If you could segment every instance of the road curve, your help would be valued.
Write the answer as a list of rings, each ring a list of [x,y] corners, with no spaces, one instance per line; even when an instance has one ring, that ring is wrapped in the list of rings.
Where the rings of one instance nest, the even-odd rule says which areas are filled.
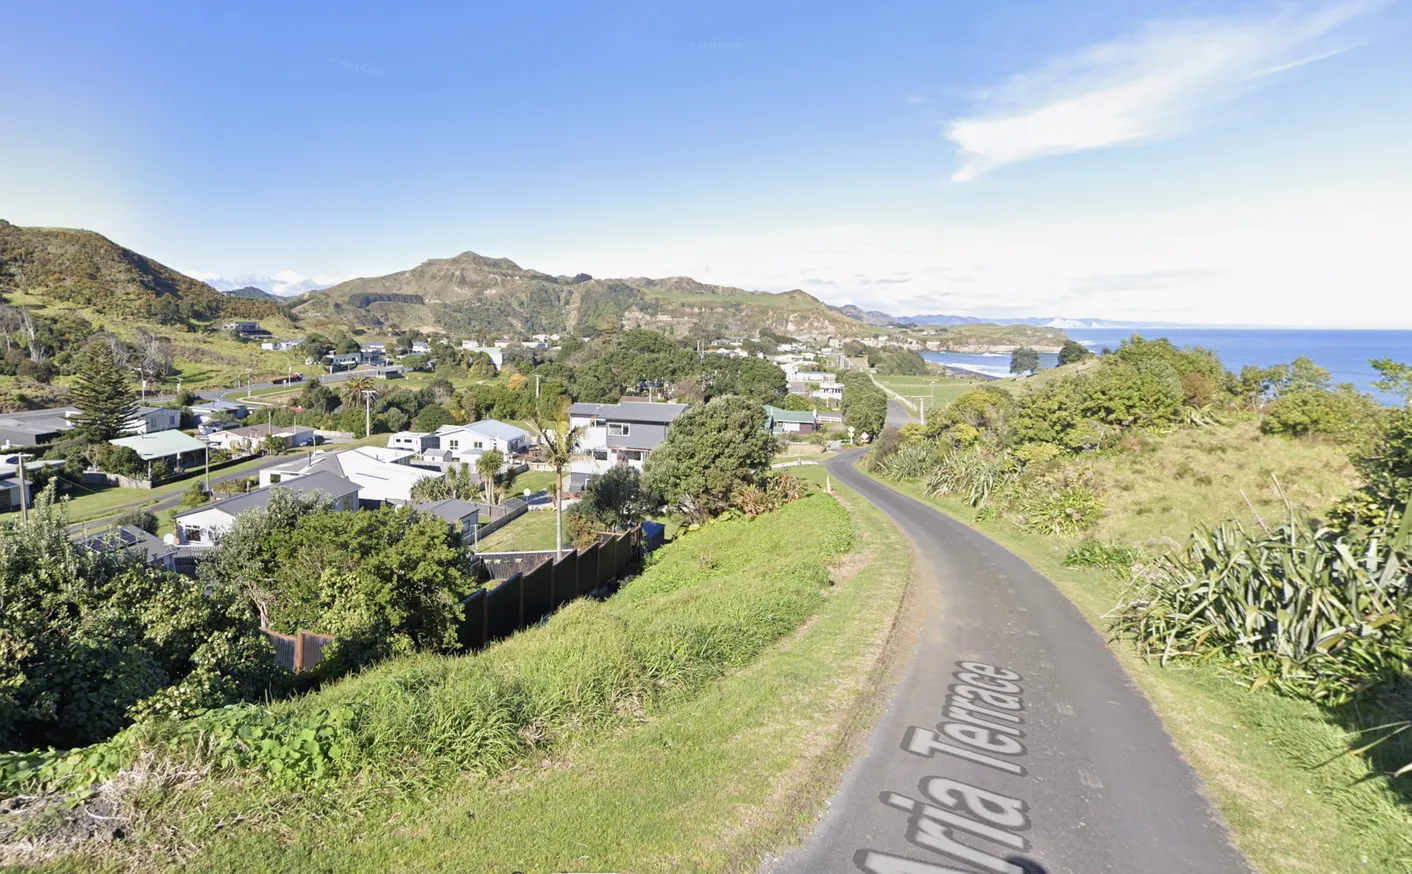
[[[1101,871],[1128,874],[1219,874],[1251,871],[1149,704],[1106,648],[1104,640],[1067,599],[1022,560],[981,534],[853,470],[854,452],[828,462],[829,472],[886,513],[913,543],[923,616],[915,650],[864,756],[855,763],[806,844],[765,867],[772,874],[820,874],[863,871],[875,874],[1096,874]]]

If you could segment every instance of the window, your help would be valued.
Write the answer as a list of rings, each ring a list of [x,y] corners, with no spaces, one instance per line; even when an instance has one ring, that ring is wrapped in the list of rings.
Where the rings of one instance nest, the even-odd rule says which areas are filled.
[[[480,440],[476,440],[473,445],[473,448],[478,449],[484,449],[484,443]]]
[[[630,425],[626,423],[612,422],[607,425],[607,433],[611,436],[630,436]]]
[[[281,474],[271,474],[269,478],[270,485],[280,484],[281,480]]]
[[[449,441],[449,447],[453,452],[459,449],[459,439],[453,439]]]
[[[187,541],[193,543],[202,542],[202,530],[198,527],[185,528],[186,537]]]

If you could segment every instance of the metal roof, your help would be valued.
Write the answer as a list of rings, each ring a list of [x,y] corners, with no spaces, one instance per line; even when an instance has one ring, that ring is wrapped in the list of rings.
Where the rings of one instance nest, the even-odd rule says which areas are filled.
[[[569,411],[571,415],[599,417],[610,421],[634,422],[650,424],[668,424],[687,409],[687,405],[667,403],[629,403],[605,404],[575,403],[570,406]]]
[[[274,489],[282,489],[298,494],[314,492],[334,499],[359,492],[359,486],[347,479],[329,471],[319,471],[301,477],[220,500],[177,514],[175,518],[181,519],[196,513],[218,509],[232,516],[251,510],[267,506]]]
[[[770,405],[764,406],[767,417],[771,420],[777,422],[814,423],[816,419],[815,411],[792,411]]]
[[[144,461],[148,461],[206,449],[206,444],[177,430],[166,430],[153,433],[129,436],[110,440],[111,444],[130,448],[137,452]]]
[[[510,441],[527,438],[529,434],[525,430],[498,420],[488,419],[469,424],[464,427],[466,431],[471,432],[499,440]]]

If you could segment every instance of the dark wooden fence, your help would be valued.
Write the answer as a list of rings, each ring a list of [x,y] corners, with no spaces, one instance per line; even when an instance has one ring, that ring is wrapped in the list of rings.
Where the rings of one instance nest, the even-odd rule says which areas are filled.
[[[261,629],[274,645],[276,652],[276,661],[282,668],[297,673],[313,668],[321,659],[326,646],[334,641],[335,637],[300,629],[293,635],[287,635],[268,629]]]
[[[463,601],[465,616],[458,638],[466,650],[475,650],[537,623],[571,600],[610,586],[624,577],[636,564],[640,555],[641,532],[636,528],[630,531],[610,536],[585,549],[566,552],[562,558],[555,560],[552,553],[544,553],[531,570],[515,573],[496,586],[479,590]]]

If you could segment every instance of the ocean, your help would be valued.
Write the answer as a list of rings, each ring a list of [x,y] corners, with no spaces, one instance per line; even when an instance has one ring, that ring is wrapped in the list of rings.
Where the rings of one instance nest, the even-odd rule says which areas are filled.
[[[1097,352],[1105,348],[1117,348],[1122,340],[1136,333],[1147,339],[1166,338],[1179,347],[1200,346],[1214,351],[1229,371],[1237,372],[1245,365],[1269,366],[1289,362],[1299,355],[1305,355],[1330,372],[1333,383],[1351,383],[1389,403],[1397,399],[1378,393],[1371,384],[1378,376],[1369,364],[1370,359],[1385,358],[1412,363],[1412,331],[1255,329],[1184,328],[1180,329],[1075,329],[1064,329],[1070,338]],[[1009,377],[1009,355],[969,355],[929,352],[923,355],[929,361],[992,376]],[[1042,367],[1054,367],[1057,363],[1057,354],[1043,354]]]

